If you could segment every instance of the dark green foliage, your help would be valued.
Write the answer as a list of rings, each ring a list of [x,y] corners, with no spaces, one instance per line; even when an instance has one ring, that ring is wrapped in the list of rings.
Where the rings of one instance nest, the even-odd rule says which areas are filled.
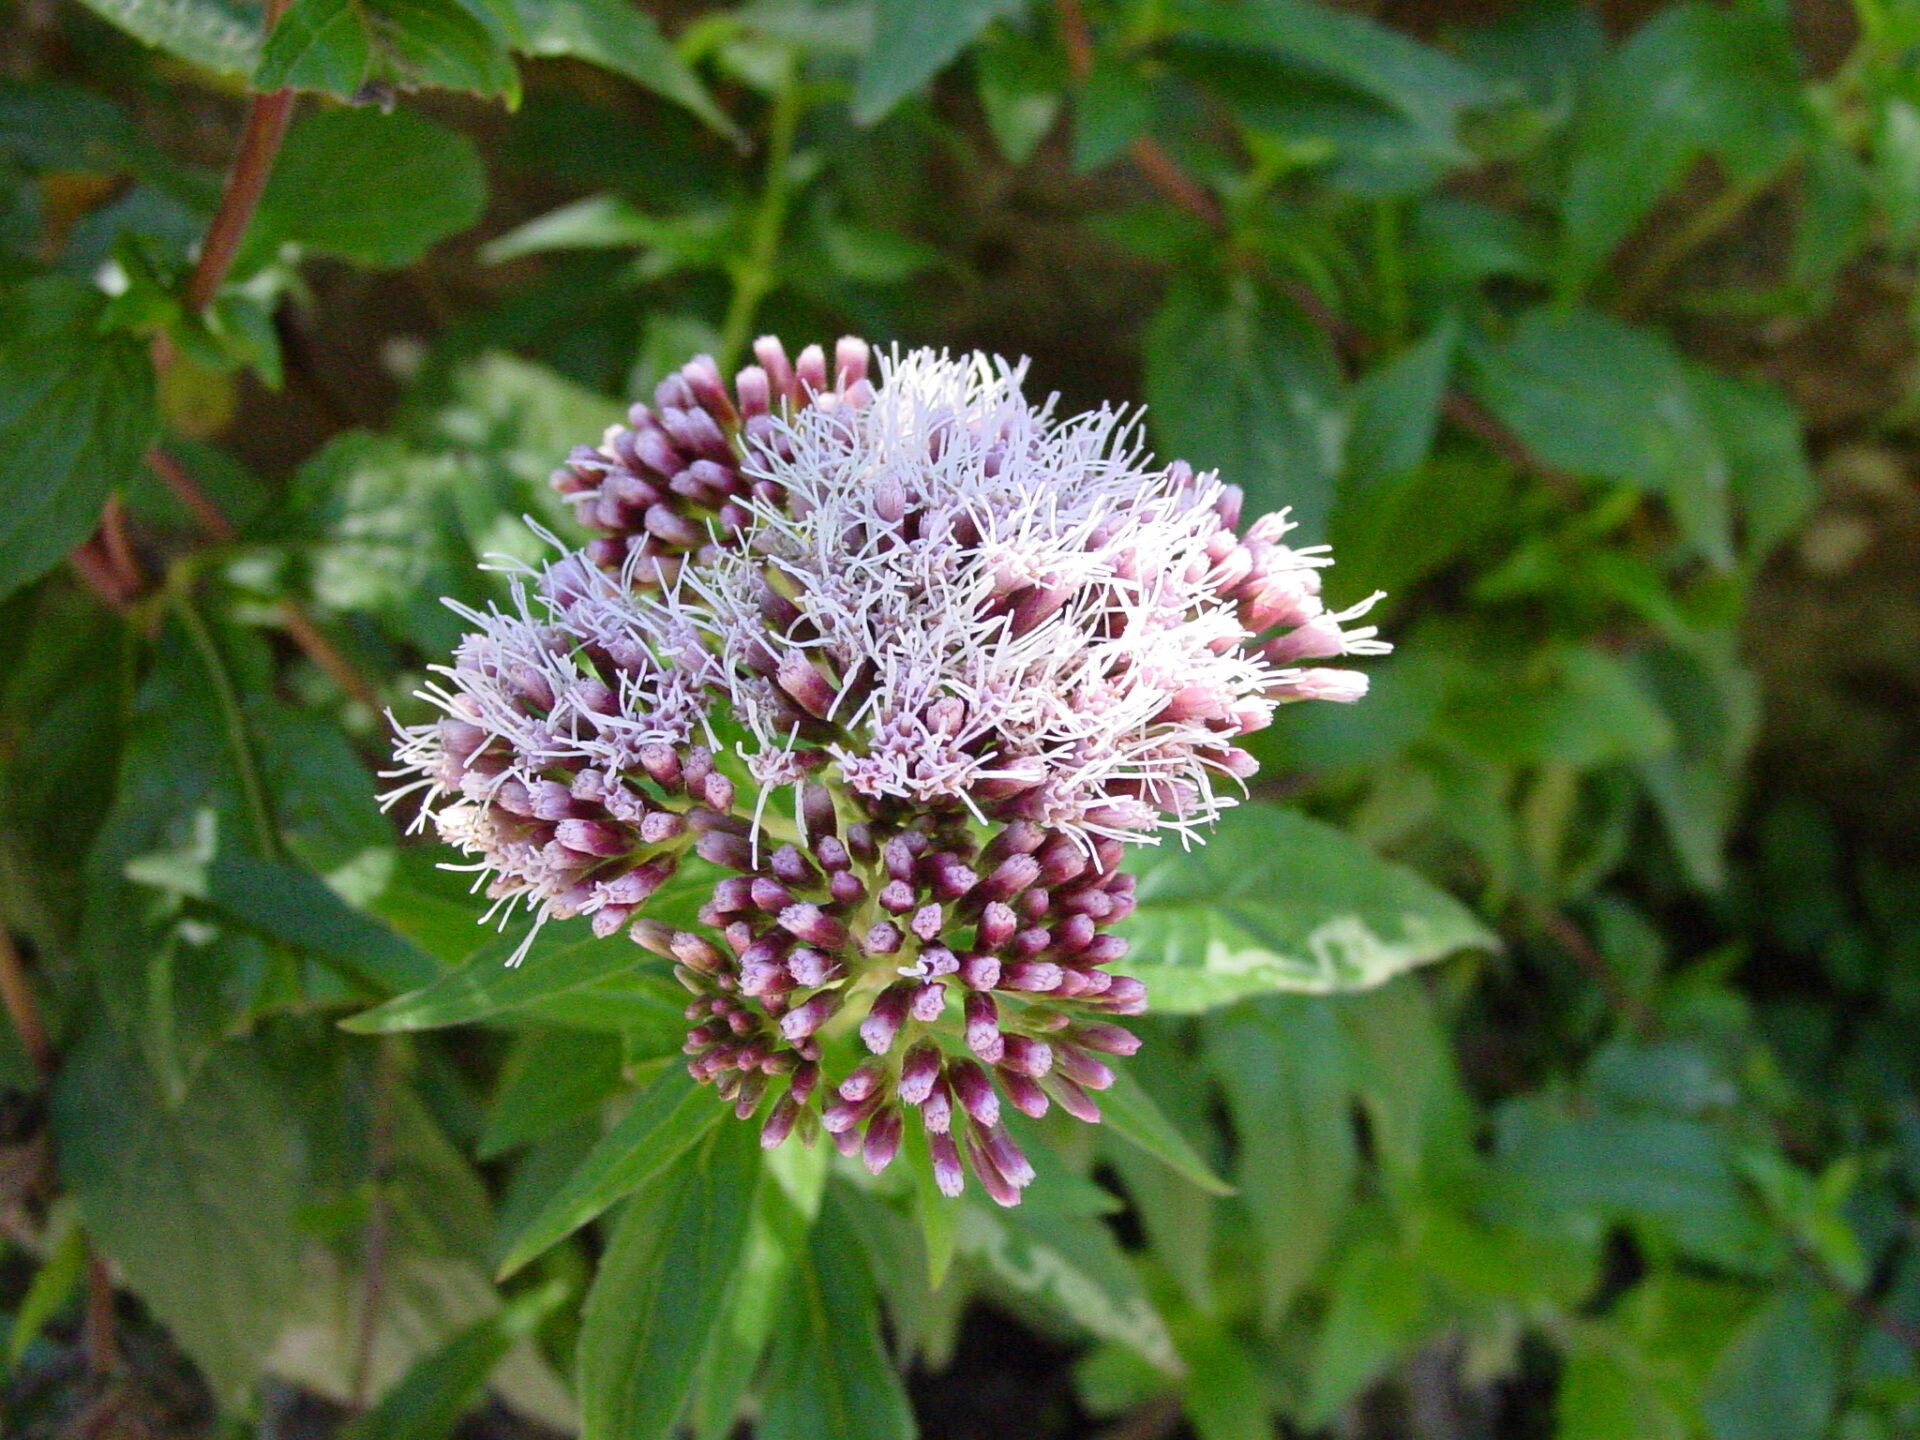
[[[1589,1440],[1893,1440],[1920,1433],[1920,904],[1912,699],[1919,693],[1913,298],[1920,247],[1920,6],[1912,0],[1338,5],[1327,0],[788,0],[640,7],[627,0],[291,0],[268,34],[252,0],[92,0],[21,8],[0,31],[0,909],[13,1024],[0,1033],[0,1085],[48,1103],[0,1105],[0,1435],[71,1434],[105,1414],[155,1436],[282,1430],[298,1393],[344,1408],[350,1440],[489,1436],[499,1413],[594,1440],[909,1440],[911,1372],[994,1397],[993,1434],[1164,1433]],[[1200,847],[1139,850],[1129,959],[1156,1002],[1093,1131],[1011,1117],[1038,1174],[1018,1210],[936,1191],[922,1134],[881,1180],[820,1144],[768,1150],[682,1067],[686,996],[663,959],[576,921],[482,929],[466,877],[376,804],[388,733],[469,624],[441,603],[503,604],[509,565],[583,539],[547,475],[695,351],[736,366],[760,332],[1032,354],[1030,390],[1148,406],[1143,435],[1333,544],[1330,605],[1390,592],[1373,617],[1396,646],[1357,707],[1297,706],[1256,737],[1255,793]],[[243,234],[215,223],[249,95],[299,93]],[[977,1304],[1072,1349],[1045,1385],[968,1349]],[[81,1388],[91,1256],[121,1291],[116,1370]],[[651,917],[691,924],[714,876],[696,861],[647,902]]]

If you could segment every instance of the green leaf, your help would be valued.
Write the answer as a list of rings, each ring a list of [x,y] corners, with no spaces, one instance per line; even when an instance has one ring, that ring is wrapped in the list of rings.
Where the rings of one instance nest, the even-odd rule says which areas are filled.
[[[1123,1344],[1164,1372],[1175,1373],[1180,1366],[1167,1327],[1111,1233],[1097,1218],[1045,1208],[1038,1184],[1023,1205],[1010,1210],[993,1209],[969,1199],[960,1208],[956,1238],[958,1250],[1005,1287],[1062,1314],[1098,1338]]]
[[[1154,87],[1136,66],[1102,56],[1096,58],[1095,68],[1075,86],[1073,108],[1073,164],[1080,173],[1095,170],[1118,157],[1132,141],[1147,131],[1155,115]]]
[[[157,430],[153,372],[142,345],[129,336],[98,332],[105,298],[90,287],[47,276],[0,296],[0,500],[0,598],[39,577],[93,532],[109,490],[130,482]]]
[[[503,1278],[605,1211],[611,1205],[673,1167],[686,1151],[719,1122],[727,1108],[709,1091],[694,1082],[681,1066],[671,1065],[635,1101],[615,1127],[604,1136],[556,1194],[524,1226],[506,1247],[498,1271]],[[753,1133],[753,1127],[741,1124],[730,1127]]]
[[[979,101],[995,140],[1010,165],[1025,165],[1056,122],[1062,102],[1065,77],[1055,51],[1008,27],[994,27],[975,55]]]
[[[1690,381],[1687,367],[1667,338],[1590,311],[1538,308],[1523,314],[1504,346],[1480,348],[1475,354],[1478,394],[1540,461],[1575,474],[1624,482],[1663,494],[1687,538],[1707,560],[1725,569],[1733,562],[1728,460]]]
[[[137,39],[217,75],[243,79],[252,73],[260,48],[261,15],[256,8],[225,0],[82,0],[91,10]]]
[[[1396,109],[1434,135],[1450,138],[1460,111],[1490,98],[1485,81],[1449,56],[1359,14],[1301,0],[1196,0],[1184,7],[1182,34],[1208,41],[1240,46],[1265,53],[1315,72]]]
[[[526,1328],[521,1316],[501,1311],[477,1321],[440,1347],[417,1360],[375,1407],[353,1418],[340,1432],[340,1440],[447,1440],[464,1416],[483,1398],[489,1376],[511,1348],[518,1332]]]
[[[870,126],[886,115],[899,101],[937,73],[979,35],[993,19],[1022,10],[1028,0],[945,0],[939,4],[926,4],[919,0],[877,0],[873,42],[860,63],[851,108],[855,122]]]
[[[1458,326],[1449,318],[1436,325],[1430,333],[1354,384],[1351,436],[1345,460],[1343,493],[1373,489],[1379,482],[1406,475],[1424,462],[1432,447],[1458,340]]]
[[[376,991],[392,993],[431,983],[440,971],[432,957],[379,921],[347,905],[332,889],[308,872],[292,866],[223,849],[208,866],[206,898],[217,908],[292,946],[312,952]]]
[[[457,968],[426,985],[342,1022],[344,1028],[361,1034],[422,1030],[471,1023],[582,990],[655,961],[623,938],[578,940],[545,949],[534,946],[520,964],[509,963],[522,942],[511,934],[483,945]]]
[[[1635,1345],[1597,1326],[1574,1331],[1574,1342],[1567,1348],[1560,1385],[1555,1398],[1556,1419],[1555,1440],[1686,1440],[1690,1429],[1665,1401],[1648,1357]]]
[[[1520,764],[1549,760],[1580,771],[1620,760],[1640,760],[1667,752],[1675,744],[1674,728],[1628,664],[1618,656],[1590,645],[1549,651],[1533,659],[1532,673],[1524,676],[1493,667],[1458,686],[1449,698],[1440,728],[1448,736],[1484,758]]]
[[[1700,1403],[1712,1440],[1819,1440],[1828,1433],[1839,1392],[1842,1334],[1835,1300],[1802,1281],[1791,1281],[1779,1288],[1722,1353]]]
[[[1176,1173],[1208,1193],[1216,1195],[1233,1194],[1233,1187],[1218,1177],[1194,1151],[1181,1131],[1166,1117],[1145,1090],[1122,1069],[1116,1069],[1114,1083],[1099,1099],[1103,1122],[1116,1133],[1159,1160]]]
[[[479,219],[486,202],[485,177],[478,153],[470,139],[412,112],[351,108],[308,112],[290,130],[262,198],[259,226],[270,241],[295,243],[313,252],[376,267],[395,268],[414,263],[439,241],[467,229]]]
[[[87,1265],[88,1249],[84,1230],[68,1211],[63,1229],[50,1229],[50,1235],[58,1234],[57,1240],[50,1239],[49,1250],[33,1274],[32,1281],[15,1309],[2,1356],[7,1372],[15,1371],[29,1346],[75,1294]]]
[[[583,1311],[577,1359],[584,1434],[597,1440],[666,1440],[673,1435],[735,1270],[741,1264],[761,1161],[757,1135],[752,1126],[730,1123],[696,1152],[660,1175],[623,1207]]]
[[[1135,856],[1140,908],[1126,926],[1133,950],[1120,968],[1146,982],[1156,1011],[1194,1013],[1250,995],[1281,991],[1323,994],[1370,988],[1404,971],[1466,948],[1498,948],[1499,941],[1464,907],[1403,866],[1383,861],[1357,840],[1324,824],[1266,805],[1247,804],[1227,814],[1206,846],[1185,853],[1167,845]]]
[[[1185,1410],[1199,1440],[1269,1440],[1276,1433],[1260,1367],[1237,1338],[1224,1329],[1210,1324],[1184,1341],[1180,1351],[1187,1370],[1184,1390]]]
[[[1563,200],[1563,281],[1570,291],[1582,289],[1698,157],[1712,153],[1733,184],[1752,184],[1779,170],[1805,139],[1807,113],[1801,100],[1796,46],[1783,13],[1761,4],[1712,5],[1695,0],[1662,9],[1603,67],[1579,122]]]
[[[812,1232],[807,1249],[790,1282],[788,1314],[776,1334],[764,1411],[754,1432],[758,1440],[913,1440],[917,1430],[905,1391],[881,1341],[878,1325],[880,1306],[868,1260],[844,1206],[831,1196]]]
[[[1289,506],[1310,536],[1324,526],[1347,429],[1338,365],[1327,340],[1275,289],[1248,281],[1235,283],[1224,293],[1212,283],[1185,278],[1177,281],[1148,331],[1145,360],[1151,426],[1163,452],[1220,472],[1222,479],[1246,489],[1250,515]]]
[[[1269,1329],[1282,1319],[1296,1294],[1322,1264],[1351,1205],[1358,1158],[1346,1045],[1331,1001],[1318,997],[1273,996],[1208,1017],[1205,1028],[1208,1061],[1222,1080],[1238,1143],[1235,1176],[1260,1241],[1262,1315]]]
[[[294,0],[264,43],[252,84],[259,89],[291,88],[322,92],[353,102],[368,85],[461,90],[518,101],[519,80],[509,48],[518,21],[482,0]]]
[[[1768,386],[1695,366],[1689,370],[1694,396],[1717,438],[1728,465],[1731,493],[1743,520],[1742,548],[1749,564],[1757,564],[1798,527],[1818,499],[1818,487],[1809,462],[1801,417],[1784,395]]]
[[[481,1159],[491,1159],[542,1138],[578,1116],[590,1113],[617,1089],[621,1078],[622,1042],[614,1036],[553,1030],[535,1030],[520,1036],[505,1067],[475,1151]]]
[[[1429,1305],[1424,1275],[1379,1234],[1369,1234],[1347,1251],[1333,1277],[1327,1312],[1315,1346],[1309,1375],[1305,1419],[1316,1428],[1330,1422],[1335,1414],[1413,1344],[1427,1317]]]
[[[127,1036],[96,1025],[67,1058],[54,1091],[52,1122],[63,1182],[79,1203],[89,1235],[204,1372],[218,1397],[237,1401],[278,1334],[301,1284],[295,1210],[305,1195],[294,1119],[249,1044],[233,1043],[208,1058],[179,1107],[170,1107]]]
[[[627,77],[655,94],[684,107],[721,134],[738,140],[741,132],[717,105],[697,76],[661,34],[653,17],[625,0],[518,0],[522,53],[536,57],[569,56],[584,60]]]

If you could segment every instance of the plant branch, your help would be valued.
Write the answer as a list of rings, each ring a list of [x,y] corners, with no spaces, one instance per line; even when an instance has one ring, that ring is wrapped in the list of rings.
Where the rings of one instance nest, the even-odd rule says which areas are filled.
[[[1142,134],[1129,143],[1129,154],[1138,169],[1171,203],[1193,215],[1213,229],[1220,230],[1225,226],[1225,213],[1215,198],[1205,187],[1187,175],[1169,153],[1151,136]],[[1084,81],[1095,67],[1096,55],[1091,29],[1079,0],[1055,0],[1056,17],[1070,73],[1076,81]]]
[[[281,621],[291,639],[349,698],[378,714],[380,701],[374,687],[324,633],[300,601],[288,597],[281,602]],[[224,544],[237,540],[237,531],[191,473],[169,453],[156,445],[147,452],[146,461],[169,489],[194,516],[201,529],[216,542]]]
[[[296,93],[289,89],[254,94],[250,99],[238,150],[185,292],[187,309],[196,314],[205,310],[217,294],[228,273],[264,190],[291,118]],[[270,35],[289,0],[268,0],[263,23],[263,35]]]
[[[719,345],[721,371],[731,372],[746,347],[760,303],[773,287],[777,274],[776,260],[791,196],[792,155],[803,106],[802,82],[790,63],[786,76],[774,102],[770,121],[764,187],[752,224],[748,254],[734,270],[733,287]]]
[[[55,1052],[40,1014],[37,1000],[12,937],[4,925],[0,923],[0,999],[23,1049],[43,1084],[51,1080],[55,1067]]]

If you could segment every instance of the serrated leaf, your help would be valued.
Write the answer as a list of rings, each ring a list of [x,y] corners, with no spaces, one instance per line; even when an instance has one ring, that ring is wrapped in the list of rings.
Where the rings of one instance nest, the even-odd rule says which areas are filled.
[[[130,481],[157,429],[153,372],[142,345],[127,335],[98,333],[104,297],[88,286],[49,277],[27,283],[0,298],[0,558],[0,598],[39,577],[93,532],[109,490]]]
[[[1576,474],[1625,482],[1663,494],[1685,536],[1705,558],[1724,569],[1733,563],[1728,462],[1717,435],[1697,397],[1684,362],[1665,335],[1628,325],[1593,311],[1540,307],[1523,314],[1505,344],[1475,351],[1477,391],[1502,422],[1544,463]]]
[[[733,1275],[742,1258],[760,1165],[758,1138],[752,1126],[726,1126],[695,1153],[660,1175],[623,1207],[583,1312],[578,1350],[578,1384],[587,1437],[626,1440],[667,1440],[674,1432]]]
[[[524,1226],[506,1247],[498,1270],[503,1278],[669,1168],[726,1115],[726,1107],[708,1089],[695,1083],[681,1066],[671,1065],[635,1101],[617,1125],[603,1137],[557,1193]],[[735,1122],[733,1128],[755,1134],[753,1127]]]
[[[722,134],[738,140],[740,131],[717,105],[696,75],[661,34],[653,17],[623,0],[517,0],[522,36],[518,49],[530,56],[572,56],[621,74],[663,98],[679,104]]]
[[[852,105],[853,117],[858,124],[871,125],[886,115],[899,101],[937,73],[979,35],[993,19],[1022,10],[1028,0],[947,0],[929,5],[920,0],[877,0],[873,40],[859,67]]]
[[[145,43],[218,75],[244,79],[252,72],[260,50],[261,13],[256,7],[219,0],[82,0],[95,13]]]
[[[446,88],[517,100],[519,80],[508,46],[514,37],[499,11],[491,5],[450,0],[293,0],[264,44],[252,82],[257,89],[290,88],[323,92],[353,102],[370,83],[403,88]]]
[[[1153,1007],[1161,1012],[1197,1012],[1247,996],[1276,991],[1325,994],[1370,988],[1402,972],[1466,948],[1498,948],[1498,939],[1463,906],[1405,867],[1387,862],[1345,833],[1291,812],[1251,803],[1228,813],[1205,846],[1185,853],[1169,846],[1135,856],[1140,908],[1125,927],[1133,949],[1120,968],[1146,982]]]
[[[375,109],[348,108],[309,112],[291,127],[262,198],[259,225],[266,242],[294,242],[312,252],[388,269],[411,264],[439,241],[466,229],[478,220],[486,203],[485,177],[478,152],[469,138],[407,110],[384,114]]]
[[[1712,5],[1696,1],[1663,8],[1603,67],[1580,118],[1562,206],[1563,278],[1570,290],[1584,286],[1700,154],[1713,154],[1734,183],[1758,180],[1783,166],[1806,135],[1805,111],[1800,100],[1796,46],[1783,14],[1756,4]]]
[[[78,1201],[90,1235],[205,1373],[216,1394],[230,1401],[239,1397],[270,1348],[299,1288],[300,1237],[293,1218],[304,1191],[294,1121],[249,1044],[231,1044],[206,1061],[179,1107],[169,1107],[127,1037],[98,1025],[65,1060],[54,1094],[52,1121],[63,1181]]]
[[[1221,479],[1247,491],[1249,514],[1289,507],[1309,535],[1318,535],[1326,519],[1347,431],[1337,363],[1328,343],[1285,297],[1269,287],[1246,281],[1224,290],[1208,281],[1178,280],[1149,329],[1145,354],[1149,423],[1163,453],[1189,460],[1196,468],[1220,470]]]

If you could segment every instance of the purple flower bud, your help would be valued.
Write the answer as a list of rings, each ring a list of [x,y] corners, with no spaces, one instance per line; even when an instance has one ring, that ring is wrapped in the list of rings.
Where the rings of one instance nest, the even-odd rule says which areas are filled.
[[[867,1123],[863,1152],[863,1161],[870,1173],[877,1175],[884,1171],[896,1156],[901,1142],[903,1125],[900,1110],[887,1106],[878,1111]]]
[[[723,814],[731,810],[735,797],[735,788],[732,780],[717,770],[704,777],[700,787],[700,798],[715,810]]]
[[[1137,1036],[1121,1027],[1103,1022],[1084,1022],[1075,1025],[1069,1033],[1072,1040],[1089,1049],[1123,1057],[1137,1053],[1141,1042]]]
[[[961,959],[958,973],[963,984],[974,990],[990,990],[998,986],[1002,972],[1001,960],[991,954],[971,953]]]
[[[1035,1119],[1043,1117],[1050,1107],[1049,1096],[1039,1083],[1027,1077],[1004,1069],[997,1071],[999,1082],[1012,1106],[1021,1113]]]
[[[1037,1079],[1048,1073],[1053,1061],[1053,1048],[1045,1042],[1021,1034],[1006,1034],[1005,1039],[1005,1052],[1000,1063],[1005,1069]]]
[[[822,991],[786,1013],[779,1022],[780,1034],[788,1041],[798,1041],[810,1036],[839,1010],[843,998],[835,991]]]
[[[918,960],[924,974],[930,978],[938,978],[957,973],[960,966],[959,958],[949,949],[940,945],[926,945],[921,948]]]
[[[623,828],[603,821],[576,819],[560,821],[555,827],[555,839],[567,848],[585,855],[609,857],[627,854],[635,848],[632,837]]]
[[[1057,1073],[1089,1090],[1104,1090],[1111,1087],[1115,1079],[1113,1070],[1088,1052],[1070,1044],[1056,1044],[1053,1048],[1053,1061]]]
[[[804,652],[794,652],[779,663],[775,678],[780,687],[810,715],[817,719],[826,719],[832,711],[838,693],[834,685],[824,676]]]
[[[861,942],[862,949],[870,956],[892,955],[898,952],[904,942],[904,935],[898,927],[887,921],[877,921],[866,933]]]
[[[920,1106],[931,1094],[942,1070],[942,1057],[938,1047],[931,1042],[922,1040],[909,1049],[903,1061],[896,1094],[902,1103],[911,1106]]]
[[[632,940],[653,953],[668,958],[675,958],[672,942],[675,932],[671,927],[651,917],[643,917],[634,921],[629,933]]]
[[[914,986],[909,983],[896,983],[880,993],[875,999],[867,1016],[860,1025],[860,1037],[872,1054],[885,1054],[891,1047],[905,1021]]]
[[[754,876],[750,882],[750,895],[754,907],[770,915],[776,915],[795,903],[795,897],[785,885],[764,876]]]
[[[810,1098],[818,1082],[819,1074],[818,1066],[810,1061],[796,1066],[789,1084],[790,1092],[798,1103],[804,1106]]]
[[[801,1107],[789,1092],[775,1102],[762,1129],[760,1139],[762,1146],[768,1149],[776,1148],[783,1143],[792,1131],[801,1113]]]
[[[948,1066],[947,1077],[954,1099],[975,1123],[982,1126],[991,1126],[999,1122],[999,1099],[987,1074],[978,1064],[969,1060],[956,1060]]]
[[[1010,1208],[1020,1204],[1020,1190],[1000,1170],[977,1131],[970,1129],[965,1136],[966,1152],[977,1179],[990,1198],[1003,1207]]]
[[[787,959],[787,971],[798,986],[814,988],[828,983],[836,977],[841,968],[832,955],[815,948],[803,945],[795,947]]]
[[[828,890],[831,900],[836,904],[851,908],[860,904],[866,897],[867,892],[865,884],[851,870],[835,870],[828,880]]]
[[[981,914],[976,931],[976,946],[983,950],[996,950],[1007,943],[1018,929],[1018,919],[1013,910],[1003,903],[998,901],[987,904]]]
[[[857,1066],[838,1087],[838,1095],[843,1100],[854,1102],[865,1100],[882,1089],[888,1073],[885,1063],[877,1059],[871,1059]]]
[[[853,1131],[880,1108],[883,1100],[878,1093],[874,1093],[856,1102],[838,1100],[826,1106],[822,1113],[822,1126],[829,1134],[838,1135]]]
[[[1116,976],[1107,992],[1100,999],[1100,1008],[1115,1014],[1132,1015],[1143,1013],[1147,1003],[1147,993],[1145,985],[1134,977]]]
[[[1099,1106],[1081,1085],[1063,1075],[1057,1073],[1049,1076],[1045,1083],[1048,1090],[1054,1098],[1068,1114],[1085,1123],[1094,1124],[1100,1123],[1102,1116]]]
[[[1087,946],[1080,958],[1086,963],[1096,965],[1106,965],[1124,959],[1130,948],[1129,941],[1124,937],[1113,934],[1102,934]]]
[[[988,877],[980,883],[977,892],[989,900],[1005,901],[1034,884],[1042,872],[1039,863],[1029,855],[1012,855],[1000,863]]]
[[[920,986],[913,992],[909,1004],[909,1015],[915,1020],[923,1024],[934,1024],[943,1015],[946,992],[945,987],[937,982],[931,981]]]
[[[821,837],[814,842],[814,854],[823,868],[836,873],[846,871],[853,862],[845,844],[835,837],[828,835]]]
[[[909,929],[923,941],[932,942],[941,935],[944,925],[944,908],[935,902],[917,908],[909,922]]]
[[[1000,989],[1041,993],[1051,992],[1060,985],[1062,977],[1061,967],[1051,962],[1030,960],[1015,961],[1003,969],[1000,981]]]
[[[702,859],[716,865],[741,871],[752,871],[755,867],[752,846],[746,838],[721,831],[714,830],[700,834],[695,842],[695,851]]]
[[[1097,934],[1095,922],[1086,914],[1071,914],[1051,929],[1051,948],[1057,952],[1071,954],[1084,950],[1093,942]]]
[[[834,838],[837,832],[837,814],[831,791],[824,785],[816,781],[809,781],[803,786],[801,796],[801,814],[806,833],[817,844],[820,840]]]
[[[807,888],[819,884],[821,877],[802,851],[792,844],[783,844],[774,851],[768,866],[775,878],[789,886]]]
[[[950,1134],[941,1131],[929,1133],[928,1140],[932,1158],[935,1182],[941,1193],[950,1198],[958,1197],[964,1191],[964,1168],[959,1150]]]
[[[828,949],[836,949],[845,943],[848,937],[845,925],[815,904],[804,902],[788,906],[779,913],[778,920],[781,927],[800,940]]]
[[[1056,836],[1045,845],[1035,857],[1040,864],[1040,881],[1052,889],[1078,878],[1089,869],[1088,857],[1065,836]]]
[[[944,1077],[938,1077],[921,1106],[922,1123],[929,1134],[945,1133],[950,1129],[953,1109],[952,1092]]]
[[[654,810],[648,812],[640,822],[639,833],[641,841],[647,845],[663,844],[681,834],[686,827],[685,817],[681,813],[667,810]]]
[[[991,995],[976,992],[967,995],[964,1004],[965,1026],[965,1040],[969,1049],[983,1061],[989,1064],[998,1064],[1004,1053],[1004,1037],[999,1028],[997,1006]]]
[[[882,887],[877,896],[877,903],[891,914],[902,914],[916,907],[916,899],[912,885],[906,881],[896,879],[890,881]]]
[[[634,905],[604,905],[592,914],[590,925],[593,935],[597,938],[605,939],[618,932],[633,913]]]
[[[910,884],[915,876],[915,854],[906,835],[897,835],[887,840],[881,851],[883,862],[891,878],[896,881]]]

